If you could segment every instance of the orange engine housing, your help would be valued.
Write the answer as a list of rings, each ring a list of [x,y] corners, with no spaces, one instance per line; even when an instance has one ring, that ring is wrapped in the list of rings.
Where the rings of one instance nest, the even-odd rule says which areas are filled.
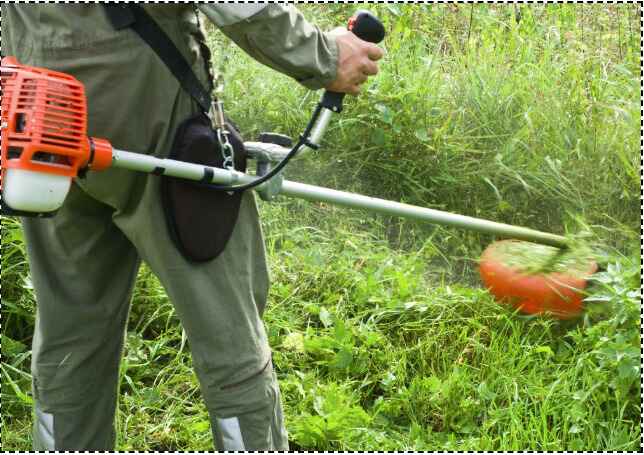
[[[80,167],[88,161],[87,114],[84,86],[72,77],[65,74],[21,65],[12,57],[2,59],[2,144],[1,148],[3,173],[10,168],[17,168],[50,174],[75,177]]]
[[[105,155],[111,155],[111,147],[106,140],[87,138],[87,103],[83,84],[73,77],[63,73],[22,65],[14,57],[4,57],[1,66],[1,85],[2,89],[1,116],[2,126],[1,141],[2,174],[3,180],[7,169],[18,169],[73,178],[77,176],[80,169],[90,163],[94,171],[110,166],[111,159]],[[95,159],[97,149],[101,155],[100,159]]]

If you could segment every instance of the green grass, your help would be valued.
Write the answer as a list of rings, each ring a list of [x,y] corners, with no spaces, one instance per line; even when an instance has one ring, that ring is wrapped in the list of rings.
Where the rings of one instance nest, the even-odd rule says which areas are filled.
[[[345,113],[334,122],[323,151],[290,167],[289,178],[572,235],[580,235],[597,248],[602,268],[590,285],[584,317],[568,322],[522,316],[496,303],[478,282],[475,260],[492,237],[298,201],[260,204],[273,282],[265,319],[281,386],[292,448],[315,450],[577,450],[636,451],[640,446],[641,387],[640,383],[639,114],[639,14],[633,5],[590,5],[508,6],[492,5],[371,5],[387,24],[386,57],[381,73],[368,87],[363,97],[349,101]],[[121,373],[121,391],[117,421],[119,450],[209,450],[212,446],[207,415],[193,370],[188,346],[170,302],[155,277],[143,267],[136,288]],[[21,232],[15,219],[2,218],[2,450],[28,450],[31,400],[29,364],[35,305]],[[235,50],[228,57],[226,104],[249,139],[260,131],[274,130],[297,136],[318,96],[296,87],[288,79],[256,65]],[[307,5],[305,13],[326,27],[341,22],[356,5]],[[217,56],[223,38],[209,35]]]

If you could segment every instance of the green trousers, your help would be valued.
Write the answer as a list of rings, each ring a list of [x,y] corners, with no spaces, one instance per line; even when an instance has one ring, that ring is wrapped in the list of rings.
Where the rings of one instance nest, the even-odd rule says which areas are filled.
[[[157,275],[174,305],[187,334],[203,396],[209,411],[216,447],[221,450],[287,449],[279,392],[270,358],[270,351],[261,316],[266,304],[269,284],[263,240],[253,194],[245,195],[235,231],[223,255],[208,263],[196,265],[185,260],[173,245],[165,224],[159,189],[160,178],[119,170],[108,170],[77,181],[58,215],[51,219],[25,219],[23,224],[38,305],[32,362],[35,401],[34,448],[41,450],[112,450],[115,440],[114,421],[120,362],[133,285],[142,260]],[[109,139],[116,148],[167,157],[177,125],[196,110],[196,106],[153,52],[131,31],[109,33],[104,23],[96,41],[48,48],[27,42],[2,41],[3,55],[15,55],[24,63],[70,73],[85,83],[89,104],[89,135]],[[162,25],[205,80],[205,73],[194,31],[188,34],[180,21],[167,20]]]

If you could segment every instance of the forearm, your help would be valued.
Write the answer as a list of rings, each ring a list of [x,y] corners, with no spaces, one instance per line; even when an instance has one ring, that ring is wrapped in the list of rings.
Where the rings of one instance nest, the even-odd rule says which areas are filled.
[[[291,6],[254,4],[242,5],[198,4],[199,9],[239,46],[256,60],[274,69],[294,78],[303,85],[311,89],[317,89],[327,86],[335,79],[337,72],[338,48],[334,38],[308,22],[301,13]]]

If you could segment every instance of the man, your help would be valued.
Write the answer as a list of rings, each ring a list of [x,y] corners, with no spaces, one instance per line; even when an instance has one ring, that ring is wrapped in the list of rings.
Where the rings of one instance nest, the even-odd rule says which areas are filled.
[[[145,261],[163,284],[176,309],[190,341],[194,363],[211,420],[215,444],[219,450],[288,449],[280,398],[261,316],[266,304],[269,284],[262,236],[253,194],[245,193],[235,231],[222,255],[204,264],[189,263],[177,250],[166,230],[157,177],[114,169],[92,174],[74,184],[63,208],[51,219],[23,219],[23,225],[38,305],[32,356],[33,387],[35,400],[34,447],[41,450],[111,450],[115,442],[114,421],[119,365],[132,289],[141,261]],[[85,84],[88,97],[89,136],[106,137],[118,148],[167,157],[177,126],[199,109],[158,57],[131,29],[115,30],[100,3],[80,5],[50,4],[2,5],[2,55],[14,55],[24,64],[45,67],[73,75]],[[307,87],[357,94],[368,75],[376,74],[382,50],[346,32],[322,33],[291,6],[259,4],[201,4],[197,7],[236,43],[257,60],[291,76]],[[194,7],[186,3],[144,7],[174,42],[206,87],[208,78],[199,44],[203,39]]]

